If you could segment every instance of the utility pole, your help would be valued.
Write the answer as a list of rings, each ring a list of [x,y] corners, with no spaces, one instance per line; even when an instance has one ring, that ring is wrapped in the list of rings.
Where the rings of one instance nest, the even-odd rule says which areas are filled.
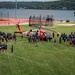
[[[2,19],[2,11],[1,13],[1,21]]]
[[[8,26],[9,24],[9,11],[8,13]]]
[[[8,22],[9,20],[9,11],[8,13]]]

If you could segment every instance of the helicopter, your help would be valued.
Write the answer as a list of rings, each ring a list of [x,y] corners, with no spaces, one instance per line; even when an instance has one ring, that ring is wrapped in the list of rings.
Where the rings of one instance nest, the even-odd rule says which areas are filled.
[[[18,33],[22,35],[23,36],[24,36],[36,35],[37,32],[38,35],[40,40],[44,40],[48,41],[49,39],[49,42],[52,38],[52,36],[44,30],[39,27],[39,29],[33,29],[32,31],[32,29],[28,31],[23,31],[22,28],[21,28],[19,23],[18,22],[17,27],[19,31],[15,31],[14,34]]]

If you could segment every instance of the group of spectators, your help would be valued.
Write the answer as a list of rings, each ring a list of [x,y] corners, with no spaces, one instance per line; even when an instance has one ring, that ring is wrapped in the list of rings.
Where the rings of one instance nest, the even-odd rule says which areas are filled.
[[[57,32],[57,37],[59,37],[59,42],[61,44],[63,42],[67,42],[68,41],[70,45],[75,45],[75,32],[71,32],[71,33],[67,35],[66,33],[63,33],[59,36],[59,34]],[[53,33],[53,37],[55,37],[54,31]],[[56,42],[56,40],[53,41]]]
[[[62,33],[59,39],[60,44],[61,43],[63,39],[64,42],[69,41],[70,46],[71,45],[75,45],[75,31],[74,33],[72,32],[68,35],[64,33],[63,35]]]
[[[0,43],[6,41],[7,44],[8,41],[12,41],[12,40],[16,41],[16,34],[11,35],[13,34],[10,33],[7,33],[7,34],[4,32],[0,32]]]
[[[11,33],[7,33],[7,34],[4,32],[0,32],[0,43],[5,41],[8,42],[8,40],[12,40],[12,34]]]
[[[10,41],[14,40],[16,43],[16,34],[11,35],[13,34],[9,33],[6,34],[5,32],[1,32],[0,30],[0,53],[1,51],[4,52],[7,50],[7,42]]]
[[[37,30],[38,31],[34,31],[30,30],[29,36],[28,39],[29,42],[35,42],[40,40],[39,35],[39,31]]]
[[[7,49],[7,44],[0,44],[0,52],[5,52]]]
[[[33,31],[31,29],[29,34],[28,41],[31,42],[36,42],[42,40],[44,40],[49,41],[53,38],[54,38],[54,42],[56,45],[57,39],[55,39],[55,33],[53,32],[50,36],[50,34],[45,32],[41,34],[42,39],[40,37],[40,33],[37,29],[37,31]],[[16,43],[17,38],[16,40],[16,34],[11,35],[13,34],[9,33],[7,33],[7,34],[3,32],[0,32],[0,52],[3,51],[7,50],[7,42],[10,40],[14,40]],[[59,38],[59,42],[60,44],[64,42],[68,41],[70,45],[75,45],[75,32],[71,32],[71,33],[67,35],[66,33],[60,34],[61,33],[57,33],[57,37]],[[12,53],[13,51],[13,46],[12,44],[11,51]],[[2,43],[5,42],[6,41],[6,43]],[[23,38],[23,37],[22,36],[22,38]]]
[[[50,41],[52,38],[49,33],[45,32],[40,32],[40,30],[34,31],[30,30],[28,41],[31,42],[36,42],[42,40],[46,41]]]

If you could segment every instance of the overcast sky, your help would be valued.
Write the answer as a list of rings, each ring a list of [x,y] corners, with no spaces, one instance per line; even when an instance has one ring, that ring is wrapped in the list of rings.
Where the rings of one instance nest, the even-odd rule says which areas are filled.
[[[16,0],[19,1],[57,1],[55,0]],[[1,1],[16,1],[14,0],[0,0]]]

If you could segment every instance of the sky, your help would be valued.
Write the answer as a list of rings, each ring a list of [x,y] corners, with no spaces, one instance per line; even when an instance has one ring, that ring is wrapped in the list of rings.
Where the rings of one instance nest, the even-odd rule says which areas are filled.
[[[55,0],[16,0],[19,1],[57,1]],[[14,0],[0,0],[1,1],[16,1]]]

